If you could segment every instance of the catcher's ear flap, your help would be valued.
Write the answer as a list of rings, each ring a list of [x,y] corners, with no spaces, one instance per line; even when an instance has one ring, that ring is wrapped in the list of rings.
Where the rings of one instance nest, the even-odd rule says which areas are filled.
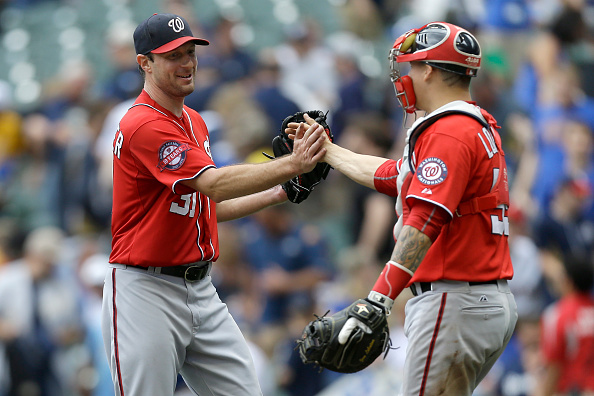
[[[407,113],[414,113],[416,109],[415,105],[416,103],[416,98],[413,86],[412,79],[408,76],[402,76],[394,81],[395,88],[397,97],[401,105]]]

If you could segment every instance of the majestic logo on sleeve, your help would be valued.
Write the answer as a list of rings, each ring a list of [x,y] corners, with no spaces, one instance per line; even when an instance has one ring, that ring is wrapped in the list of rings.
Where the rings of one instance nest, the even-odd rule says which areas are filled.
[[[435,157],[429,157],[422,161],[418,168],[416,173],[418,178],[423,184],[430,185],[436,185],[443,182],[446,178],[448,172],[446,164],[440,159]]]
[[[184,163],[186,159],[186,152],[192,148],[186,143],[180,143],[176,141],[169,141],[160,146],[159,153],[159,159],[158,168],[162,171],[166,169],[169,170],[176,170],[180,168]]]

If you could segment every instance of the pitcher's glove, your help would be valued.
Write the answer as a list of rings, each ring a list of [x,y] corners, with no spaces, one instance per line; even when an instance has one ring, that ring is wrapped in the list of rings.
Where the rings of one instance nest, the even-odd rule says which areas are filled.
[[[299,175],[281,185],[286,193],[290,201],[298,204],[305,200],[309,195],[316,185],[320,183],[323,178],[325,180],[331,167],[328,163],[319,162],[312,171]],[[326,121],[326,114],[319,110],[312,110],[304,112],[298,112],[285,118],[282,123],[279,135],[275,136],[272,142],[272,147],[275,158],[292,153],[293,149],[293,140],[289,138],[285,130],[290,122],[298,123],[305,122],[304,115],[306,113],[325,129],[329,139],[333,142],[333,135]]]
[[[383,352],[387,353],[390,347],[389,329],[385,312],[382,308],[364,299],[359,299],[348,307],[331,316],[322,316],[311,322],[305,328],[301,339],[297,340],[297,348],[303,363],[314,363],[323,368],[342,373],[352,373],[360,371],[370,365]],[[347,340],[339,340],[339,333],[350,318],[355,318],[361,321],[367,328],[356,327]]]

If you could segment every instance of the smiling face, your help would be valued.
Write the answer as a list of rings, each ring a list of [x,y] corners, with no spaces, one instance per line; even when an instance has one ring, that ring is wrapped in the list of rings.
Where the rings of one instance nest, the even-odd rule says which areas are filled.
[[[193,42],[188,42],[173,50],[162,54],[152,54],[154,62],[143,55],[139,55],[140,59],[139,62],[145,71],[146,75],[146,83],[171,98],[183,98],[193,92],[195,85],[195,78],[197,63],[195,45]]]

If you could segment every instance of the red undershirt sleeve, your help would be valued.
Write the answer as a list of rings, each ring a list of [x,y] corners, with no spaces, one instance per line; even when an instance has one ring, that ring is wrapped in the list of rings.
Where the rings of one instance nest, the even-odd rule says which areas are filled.
[[[404,224],[414,227],[429,237],[432,242],[437,238],[443,226],[452,219],[451,218],[446,210],[430,202],[417,199],[415,199],[413,205],[407,218]]]
[[[375,189],[379,192],[389,196],[396,197],[398,193],[396,184],[398,175],[398,161],[389,159],[385,162],[379,166],[374,175],[374,183]]]

